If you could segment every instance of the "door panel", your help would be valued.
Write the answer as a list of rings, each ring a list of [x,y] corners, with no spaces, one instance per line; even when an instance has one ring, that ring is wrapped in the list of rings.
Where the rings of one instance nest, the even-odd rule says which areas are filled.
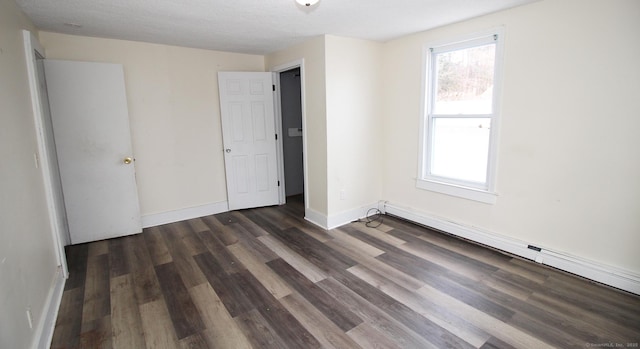
[[[225,153],[225,167],[227,182],[228,203],[231,210],[279,204],[275,131],[275,124],[273,104],[272,78],[270,73],[228,72],[219,72],[219,84],[223,138]]]
[[[117,237],[142,232],[135,176],[134,162],[125,163],[125,158],[133,158],[123,71],[122,65],[99,63],[45,60],[45,71],[55,140],[60,170],[60,174],[72,244]]]

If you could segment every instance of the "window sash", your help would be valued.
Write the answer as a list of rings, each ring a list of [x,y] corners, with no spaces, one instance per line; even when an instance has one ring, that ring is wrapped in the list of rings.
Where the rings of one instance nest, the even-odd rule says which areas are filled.
[[[495,53],[494,58],[493,81],[493,85],[496,85],[498,65],[497,64],[498,44],[497,40],[498,38],[497,33],[493,35],[471,40],[469,40],[452,44],[429,49],[428,60],[429,60],[427,76],[428,80],[428,101],[427,105],[429,114],[446,115],[474,115],[471,113],[447,114],[434,112],[436,105],[437,88],[438,73],[436,56],[441,54],[493,44]],[[491,112],[485,115],[495,114],[496,106],[496,102],[495,87],[492,93]]]
[[[490,177],[489,171],[491,158],[490,154],[491,150],[491,138],[492,126],[489,126],[488,144],[486,150],[487,153],[486,166],[484,170],[485,181],[481,181],[465,180],[465,179],[448,176],[439,175],[434,172],[434,154],[437,148],[435,143],[436,139],[435,133],[436,129],[435,124],[438,119],[442,119],[457,120],[461,119],[468,120],[489,120],[490,125],[493,123],[493,118],[484,115],[470,116],[455,116],[447,115],[443,117],[439,117],[431,116],[429,119],[429,128],[430,132],[429,137],[429,144],[427,147],[427,156],[426,167],[423,173],[425,174],[424,179],[428,179],[444,183],[449,183],[462,186],[485,190],[489,189],[487,184]]]

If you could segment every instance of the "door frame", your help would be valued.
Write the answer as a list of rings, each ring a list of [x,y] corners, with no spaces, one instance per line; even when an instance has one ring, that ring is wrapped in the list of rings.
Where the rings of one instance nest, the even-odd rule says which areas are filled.
[[[48,155],[48,150],[45,139],[45,130],[43,122],[43,114],[39,92],[39,84],[35,54],[45,58],[45,51],[35,36],[29,30],[23,30],[23,35],[25,50],[25,55],[27,70],[36,135],[38,154],[35,154],[37,163],[39,163],[42,174],[46,200],[49,216],[49,220],[58,263],[61,267],[64,278],[68,278],[68,269],[64,247],[70,243],[70,239],[66,232],[59,229],[61,222],[58,221],[59,213],[66,208],[57,206],[54,197],[54,185],[52,178],[51,160]]]
[[[307,146],[306,110],[305,95],[305,77],[304,58],[297,60],[282,64],[271,68],[275,90],[274,98],[275,118],[277,133],[280,135],[277,140],[278,175],[280,179],[281,184],[279,188],[280,204],[285,204],[286,202],[284,163],[283,139],[282,122],[281,88],[280,81],[280,73],[296,68],[300,68],[301,102],[302,135],[303,159],[304,201],[305,212],[309,206],[308,183]]]

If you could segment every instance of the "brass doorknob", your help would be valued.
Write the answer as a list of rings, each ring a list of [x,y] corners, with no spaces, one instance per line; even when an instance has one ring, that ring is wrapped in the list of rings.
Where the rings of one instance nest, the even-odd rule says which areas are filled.
[[[131,157],[125,157],[123,161],[125,165],[126,164],[131,164],[133,160]]]

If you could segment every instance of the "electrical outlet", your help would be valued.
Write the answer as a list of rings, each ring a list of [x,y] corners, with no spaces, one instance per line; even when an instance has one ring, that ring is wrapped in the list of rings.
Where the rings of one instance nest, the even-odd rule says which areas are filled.
[[[28,323],[30,329],[33,329],[33,321],[31,309],[30,307],[27,307],[26,312]]]
[[[386,205],[388,201],[384,200],[379,200],[378,203],[377,208],[382,214],[386,214]]]
[[[344,189],[343,189],[341,190],[340,191],[340,200],[345,200],[346,196],[346,193]]]

